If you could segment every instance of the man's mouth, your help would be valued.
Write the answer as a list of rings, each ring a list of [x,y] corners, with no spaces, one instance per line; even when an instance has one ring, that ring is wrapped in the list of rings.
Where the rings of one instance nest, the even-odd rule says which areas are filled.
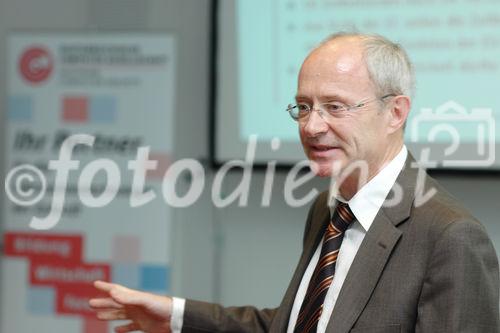
[[[338,148],[334,146],[320,145],[312,145],[310,146],[313,150],[320,151],[326,151]]]
[[[339,149],[339,147],[327,145],[310,145],[310,152],[314,155],[320,157],[325,155],[337,149]]]

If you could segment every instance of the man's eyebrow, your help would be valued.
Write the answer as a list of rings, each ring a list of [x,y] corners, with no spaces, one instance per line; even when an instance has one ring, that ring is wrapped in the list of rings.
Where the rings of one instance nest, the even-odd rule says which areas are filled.
[[[295,98],[295,100],[304,100],[309,99],[307,96],[303,95],[296,95]]]
[[[326,101],[339,100],[341,101],[347,99],[337,94],[326,94],[318,97],[319,100],[322,101]],[[296,95],[295,98],[295,100],[311,100],[312,98],[308,97],[310,96],[302,95]]]

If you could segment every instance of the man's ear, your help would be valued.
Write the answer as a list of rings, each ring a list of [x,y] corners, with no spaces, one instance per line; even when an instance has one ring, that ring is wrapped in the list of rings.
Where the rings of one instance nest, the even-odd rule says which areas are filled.
[[[399,95],[394,97],[390,104],[390,110],[389,108],[390,116],[388,129],[388,133],[391,134],[396,132],[403,128],[407,119],[411,106],[411,100],[409,96],[403,95]]]

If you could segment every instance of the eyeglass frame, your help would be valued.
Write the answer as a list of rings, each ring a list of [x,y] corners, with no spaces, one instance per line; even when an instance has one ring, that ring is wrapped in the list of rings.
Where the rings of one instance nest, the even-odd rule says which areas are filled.
[[[333,114],[323,109],[322,106],[326,104],[331,104],[331,102],[326,102],[321,104],[320,104],[319,108],[314,108],[304,103],[298,103],[293,105],[291,104],[288,105],[286,111],[288,112],[292,119],[298,122],[302,119],[307,119],[311,115],[314,110],[318,111],[319,115],[324,119],[322,116],[323,113],[335,117]],[[388,97],[395,97],[399,95],[391,93],[392,94],[387,94],[381,97],[373,98],[374,99],[363,100],[353,105],[347,105],[341,102],[345,108],[341,111],[336,111],[337,114],[341,114],[346,112],[350,112],[352,109],[356,109],[361,108],[374,101],[383,100]],[[307,106],[308,110],[306,115],[302,117],[294,117],[292,114],[292,110],[298,107],[301,104]]]

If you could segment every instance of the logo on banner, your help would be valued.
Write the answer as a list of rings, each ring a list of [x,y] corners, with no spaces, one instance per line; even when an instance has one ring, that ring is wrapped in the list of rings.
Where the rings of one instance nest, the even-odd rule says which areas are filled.
[[[34,46],[26,49],[21,55],[19,62],[19,70],[22,77],[28,82],[32,84],[38,84],[48,79],[53,70],[53,60],[51,55],[48,50],[42,47],[38,46]]]

